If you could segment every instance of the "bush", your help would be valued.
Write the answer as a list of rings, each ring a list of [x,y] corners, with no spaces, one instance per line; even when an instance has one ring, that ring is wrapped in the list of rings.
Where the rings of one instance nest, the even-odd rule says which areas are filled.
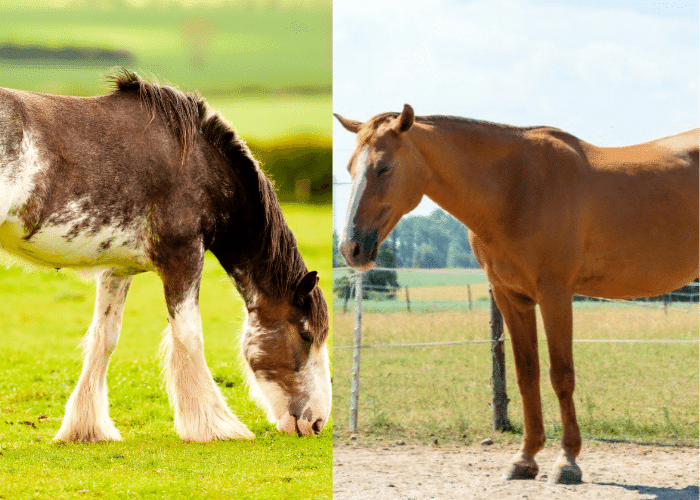
[[[290,202],[320,204],[329,204],[332,199],[332,144],[330,139],[315,137],[293,137],[271,144],[248,143],[256,159],[261,162],[263,170],[275,182],[278,198],[283,202]]]

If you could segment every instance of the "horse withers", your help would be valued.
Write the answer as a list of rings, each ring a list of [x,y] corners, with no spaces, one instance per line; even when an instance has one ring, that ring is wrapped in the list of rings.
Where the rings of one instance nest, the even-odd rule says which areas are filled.
[[[205,251],[211,250],[242,294],[247,312],[240,341],[251,393],[280,431],[309,435],[319,434],[330,417],[331,389],[327,347],[328,313],[315,270],[309,273],[284,218],[272,185],[236,132],[197,95],[143,80],[127,70],[110,77],[115,89],[106,95],[84,98],[50,95],[0,88],[0,249],[42,267],[92,269],[97,275],[97,295],[93,319],[86,336],[83,369],[76,387],[68,401],[63,423],[55,439],[91,442],[122,439],[109,417],[106,378],[108,360],[117,344],[126,297],[133,274],[155,271],[162,279],[169,320],[162,345],[169,398],[174,409],[176,430],[182,439],[192,441],[255,437],[228,407],[205,362],[198,298]]]
[[[583,476],[575,460],[582,446],[573,400],[574,368],[572,349],[572,295],[627,299],[654,296],[674,291],[698,277],[698,216],[699,206],[698,129],[634,146],[615,148],[596,147],[554,127],[521,128],[449,116],[416,117],[408,104],[401,113],[382,113],[364,123],[335,115],[344,127],[357,135],[357,147],[347,166],[352,178],[352,190],[340,249],[349,265],[361,270],[373,267],[378,247],[403,215],[416,207],[425,194],[467,226],[472,248],[487,277],[510,334],[519,389],[522,395],[525,426],[522,445],[504,476],[509,479],[531,479],[539,472],[534,456],[544,446],[545,437],[540,397],[535,305],[540,305],[551,363],[550,379],[559,401],[563,428],[562,451],[550,479],[559,483],[579,483]]]

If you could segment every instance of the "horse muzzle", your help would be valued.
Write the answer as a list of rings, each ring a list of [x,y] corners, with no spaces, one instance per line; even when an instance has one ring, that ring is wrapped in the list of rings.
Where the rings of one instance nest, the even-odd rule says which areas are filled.
[[[319,435],[327,422],[321,412],[310,408],[306,408],[300,417],[298,417],[287,412],[283,416],[277,423],[277,429],[282,432],[289,434],[296,434],[302,436]]]
[[[374,265],[377,257],[378,249],[378,237],[376,229],[362,235],[356,235],[341,242],[339,246],[340,251],[349,266],[364,271],[371,269]]]

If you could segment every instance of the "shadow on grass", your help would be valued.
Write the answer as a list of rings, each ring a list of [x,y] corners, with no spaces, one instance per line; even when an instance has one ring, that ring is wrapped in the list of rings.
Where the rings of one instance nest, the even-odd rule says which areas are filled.
[[[654,495],[654,500],[697,500],[700,492],[699,486],[686,486],[685,488],[659,487],[613,483],[599,482],[592,483],[604,486],[610,486],[623,488],[635,492],[646,495]]]

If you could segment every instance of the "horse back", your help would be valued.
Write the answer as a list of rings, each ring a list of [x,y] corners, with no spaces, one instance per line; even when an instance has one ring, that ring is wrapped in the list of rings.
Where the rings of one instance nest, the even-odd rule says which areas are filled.
[[[583,212],[584,246],[587,250],[587,263],[583,266],[588,276],[587,286],[594,288],[583,290],[589,294],[625,298],[639,296],[651,296],[668,292],[686,284],[698,276],[698,258],[699,194],[700,172],[698,164],[698,129],[678,135],[623,148],[591,148],[587,150],[590,168]],[[618,282],[628,295],[616,291],[616,287],[604,288],[601,276],[607,276],[610,281],[615,274]]]

